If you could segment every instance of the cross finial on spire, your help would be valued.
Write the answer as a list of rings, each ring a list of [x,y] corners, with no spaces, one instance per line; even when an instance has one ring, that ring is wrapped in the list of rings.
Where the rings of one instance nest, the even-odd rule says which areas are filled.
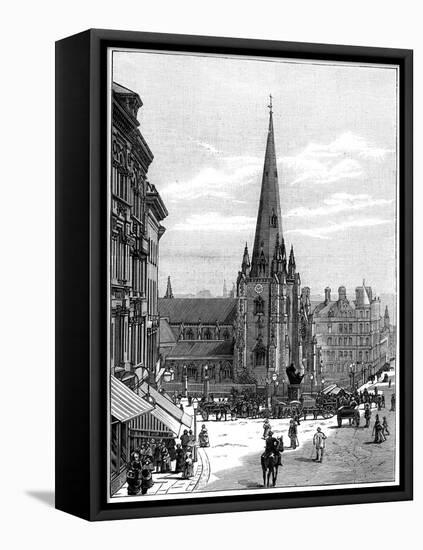
[[[268,107],[269,109],[271,114],[273,113],[272,96],[272,94],[269,94],[269,103]]]

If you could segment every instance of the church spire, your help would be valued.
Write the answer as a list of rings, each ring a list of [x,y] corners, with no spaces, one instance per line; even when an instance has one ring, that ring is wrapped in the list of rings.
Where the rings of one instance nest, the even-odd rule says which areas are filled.
[[[166,292],[164,298],[169,299],[175,298],[174,297],[171,284],[170,276],[168,276],[167,283],[167,287]]]
[[[252,259],[251,272],[251,277],[267,277],[271,276],[272,261],[275,249],[277,235],[282,235],[281,214],[279,191],[273,123],[273,110],[272,97],[270,94],[269,111],[269,123],[265,156],[257,221]]]
[[[245,246],[242,263],[241,269],[242,273],[243,273],[248,276],[249,275],[250,263],[249,255],[248,250],[248,246],[246,242]]]

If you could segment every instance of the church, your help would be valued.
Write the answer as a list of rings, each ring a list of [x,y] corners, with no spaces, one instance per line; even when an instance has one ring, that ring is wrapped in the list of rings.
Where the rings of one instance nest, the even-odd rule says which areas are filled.
[[[210,385],[210,392],[217,394],[229,393],[232,387],[248,385],[260,390],[272,384],[276,387],[285,381],[286,368],[293,364],[296,370],[305,373],[314,371],[316,363],[315,340],[312,335],[310,288],[302,287],[292,245],[288,254],[283,232],[273,121],[272,97],[270,97],[268,130],[254,242],[251,257],[246,243],[241,259],[234,297],[214,298],[174,298],[169,277],[165,298],[159,299],[160,327],[160,352],[166,367],[174,372],[174,381],[165,383],[167,391],[179,391],[184,383],[193,384],[193,391],[199,391],[206,377]]]

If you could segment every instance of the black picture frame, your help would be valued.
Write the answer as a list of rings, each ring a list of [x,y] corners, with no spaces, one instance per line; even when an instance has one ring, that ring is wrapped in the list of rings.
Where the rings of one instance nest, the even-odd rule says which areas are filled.
[[[413,469],[412,319],[413,251],[412,217],[413,115],[413,52],[409,50],[212,37],[92,29],[59,41],[56,45],[56,372],[56,508],[88,520],[101,520],[273,509],[408,500],[412,499]],[[107,310],[107,185],[107,51],[108,47],[117,47],[309,59],[399,64],[400,70],[400,139],[400,218],[400,362],[400,485],[384,487],[307,491],[280,494],[223,496],[111,504],[106,501],[106,408],[107,327],[105,321]]]

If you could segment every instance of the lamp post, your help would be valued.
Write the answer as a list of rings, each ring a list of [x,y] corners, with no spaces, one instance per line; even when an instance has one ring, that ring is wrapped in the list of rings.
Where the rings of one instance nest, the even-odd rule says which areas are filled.
[[[196,416],[197,414],[198,402],[196,398],[194,398],[193,401],[193,412],[194,432],[194,460],[196,463],[197,459],[197,420]]]
[[[322,391],[324,390],[325,380],[325,379],[323,376],[321,379],[321,387]]]
[[[285,379],[283,375],[281,380],[282,384],[282,397],[284,400],[285,390]]]
[[[273,396],[275,400],[276,398],[277,391],[278,379],[278,375],[275,373],[274,372],[272,376],[273,386]]]
[[[184,386],[183,393],[183,397],[187,398],[188,396],[188,381],[187,366],[185,365],[183,365],[183,380]]]
[[[312,374],[310,374],[310,391],[312,395],[313,393],[313,389],[314,375]]]
[[[349,372],[350,378],[351,388],[354,392],[355,386],[355,382],[356,366],[355,364],[351,364],[350,367],[350,374]]]
[[[204,365],[203,376],[204,383],[203,392],[204,398],[207,402],[208,398],[209,392],[209,383],[208,368],[208,364]]]

